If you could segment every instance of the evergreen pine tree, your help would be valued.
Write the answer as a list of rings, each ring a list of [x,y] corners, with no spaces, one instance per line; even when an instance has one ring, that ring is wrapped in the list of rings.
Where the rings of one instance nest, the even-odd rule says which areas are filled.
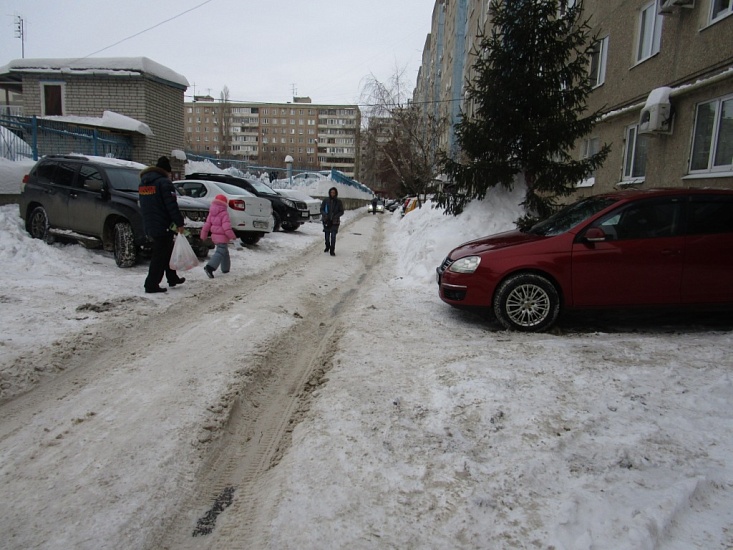
[[[609,151],[607,144],[596,155],[580,160],[574,159],[569,154],[578,139],[587,136],[600,116],[600,111],[586,115],[586,99],[591,90],[589,64],[595,41],[586,20],[582,21],[582,0],[569,7],[568,0],[492,0],[490,7],[492,27],[489,35],[480,36],[473,80],[467,83],[467,99],[475,105],[472,116],[463,115],[455,129],[462,156],[460,160],[443,157],[443,170],[453,182],[455,194],[439,196],[439,202],[454,214],[460,213],[467,202],[484,197],[490,188],[501,184],[510,189],[518,174],[523,173],[528,188],[524,203],[526,215],[517,222],[523,228],[557,210],[559,197],[567,196],[604,161]]]

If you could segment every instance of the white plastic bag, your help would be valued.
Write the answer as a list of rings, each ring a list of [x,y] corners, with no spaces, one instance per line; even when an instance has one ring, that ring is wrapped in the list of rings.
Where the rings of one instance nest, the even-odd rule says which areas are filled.
[[[178,233],[175,238],[174,245],[169,265],[172,270],[189,270],[199,266],[199,261],[189,242],[183,234]]]

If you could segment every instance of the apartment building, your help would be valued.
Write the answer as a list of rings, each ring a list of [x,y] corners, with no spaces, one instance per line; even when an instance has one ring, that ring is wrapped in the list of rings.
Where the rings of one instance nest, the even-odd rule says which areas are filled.
[[[326,170],[334,168],[353,178],[357,172],[359,164],[359,133],[361,114],[357,105],[314,105],[308,97],[295,97],[292,103],[260,103],[218,102],[209,96],[200,96],[184,105],[186,145],[189,150],[198,154],[240,159],[253,165],[274,168],[284,167],[285,156],[293,157],[293,168],[301,170]]]
[[[733,187],[733,5],[733,0],[584,0],[584,12],[598,41],[587,71],[595,86],[588,99],[589,112],[600,109],[606,114],[592,133],[577,144],[574,154],[579,158],[592,154],[604,143],[611,144],[611,152],[605,163],[590,179],[578,183],[577,197],[625,187],[693,186]],[[466,81],[471,78],[479,31],[490,32],[489,0],[436,0],[434,7],[431,31],[427,38],[413,99],[425,112],[444,117],[445,123],[436,142],[437,147],[456,156],[457,150],[453,130],[462,109],[469,117],[474,109],[464,99]]]
[[[578,144],[576,153],[579,157],[596,152],[601,143],[611,144],[611,152],[605,163],[577,194],[593,194],[623,187],[733,187],[733,0],[586,0],[585,7],[593,32],[598,38],[589,71],[595,87],[589,98],[589,110],[603,109],[606,114],[591,135]]]

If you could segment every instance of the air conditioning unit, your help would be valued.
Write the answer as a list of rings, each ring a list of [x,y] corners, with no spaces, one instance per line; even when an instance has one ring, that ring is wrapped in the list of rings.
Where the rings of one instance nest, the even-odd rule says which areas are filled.
[[[694,8],[694,0],[662,0],[660,3],[659,12],[661,15],[672,13],[675,7],[682,7],[690,9]]]
[[[667,87],[661,87],[653,90],[649,95],[640,115],[638,131],[639,134],[658,134],[671,133],[672,129],[672,107],[668,97],[672,89]]]

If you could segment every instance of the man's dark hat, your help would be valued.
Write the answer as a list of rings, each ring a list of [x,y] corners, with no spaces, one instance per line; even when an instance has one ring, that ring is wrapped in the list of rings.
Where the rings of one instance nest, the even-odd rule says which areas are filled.
[[[169,159],[165,156],[161,156],[158,160],[156,166],[168,172],[172,172],[171,164],[170,163]]]

